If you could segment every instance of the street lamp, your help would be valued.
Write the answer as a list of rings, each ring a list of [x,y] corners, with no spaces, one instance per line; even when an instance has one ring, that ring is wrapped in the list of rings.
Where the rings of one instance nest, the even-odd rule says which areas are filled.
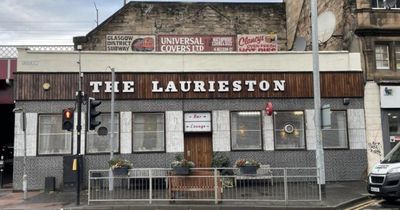
[[[22,129],[24,133],[24,150],[23,155],[24,153],[23,162],[23,174],[22,181],[23,187],[22,185],[23,194],[23,198],[24,200],[27,199],[27,182],[26,165],[26,117],[25,110],[22,108],[14,108],[13,111],[15,113],[19,112],[22,113]]]

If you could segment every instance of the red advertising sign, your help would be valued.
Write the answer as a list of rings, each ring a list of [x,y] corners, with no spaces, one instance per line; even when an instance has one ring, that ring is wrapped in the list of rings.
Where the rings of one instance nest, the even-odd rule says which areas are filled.
[[[155,46],[154,45],[155,36],[151,35],[107,35],[106,38],[106,50],[109,51],[154,51]]]
[[[236,37],[234,36],[214,35],[216,36],[202,35],[157,35],[157,51],[164,52],[217,52],[232,51],[236,51],[236,47],[235,45],[236,41]]]
[[[257,35],[238,35],[237,39],[237,43],[238,51],[241,52],[266,52],[264,53],[270,52],[274,52],[278,51],[278,46],[277,35],[275,34],[261,34]]]

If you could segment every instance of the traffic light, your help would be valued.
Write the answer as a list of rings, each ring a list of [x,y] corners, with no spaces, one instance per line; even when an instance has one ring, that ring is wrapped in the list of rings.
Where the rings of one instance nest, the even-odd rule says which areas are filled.
[[[66,130],[69,131],[73,130],[74,122],[73,123],[74,117],[74,112],[73,108],[65,108],[67,109],[63,109],[62,116],[62,130]]]
[[[96,117],[100,115],[102,113],[97,111],[96,112],[96,107],[100,105],[101,103],[101,101],[97,101],[93,98],[89,98],[88,101],[88,105],[87,109],[88,115],[88,124],[89,130],[93,130],[102,123],[98,121],[96,121]]]

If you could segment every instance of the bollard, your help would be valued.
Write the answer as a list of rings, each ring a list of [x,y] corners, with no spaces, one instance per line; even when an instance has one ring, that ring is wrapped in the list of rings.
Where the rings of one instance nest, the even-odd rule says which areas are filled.
[[[0,171],[0,189],[4,188],[3,187],[3,168],[1,168]]]

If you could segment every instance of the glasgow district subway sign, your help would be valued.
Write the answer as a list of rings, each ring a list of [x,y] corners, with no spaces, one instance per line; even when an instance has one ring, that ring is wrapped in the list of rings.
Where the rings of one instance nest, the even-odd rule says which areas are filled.
[[[274,80],[270,82],[266,80],[238,80],[230,81],[224,80],[222,81],[180,81],[176,82],[174,81],[170,81],[165,85],[161,84],[160,81],[151,81],[151,92],[156,93],[168,93],[184,92],[182,93],[191,92],[239,92],[244,91],[249,92],[253,92],[257,89],[263,92],[269,91],[271,89],[274,91],[285,91],[285,80]],[[92,87],[91,93],[98,93],[102,91],[107,93],[112,92],[112,81],[90,81],[90,87]],[[135,92],[135,81],[114,81],[114,92],[132,93]]]

